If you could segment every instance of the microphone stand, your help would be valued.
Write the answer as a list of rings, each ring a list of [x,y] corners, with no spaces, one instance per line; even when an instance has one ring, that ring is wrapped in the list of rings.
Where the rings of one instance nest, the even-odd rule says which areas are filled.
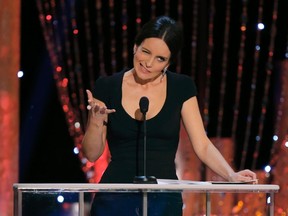
[[[142,176],[135,176],[134,179],[134,183],[143,184],[157,184],[157,181],[155,177],[153,176],[146,176],[146,153],[147,139],[147,135],[146,118],[146,112],[148,111],[143,111],[143,121],[144,133],[143,154],[143,167],[144,175]]]

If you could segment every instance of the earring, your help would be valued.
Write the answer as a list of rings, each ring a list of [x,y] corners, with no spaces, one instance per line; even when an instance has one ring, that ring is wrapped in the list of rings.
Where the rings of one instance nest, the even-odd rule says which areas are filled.
[[[162,76],[161,74],[162,78],[161,76],[161,82],[165,76],[167,69],[167,67],[165,67],[162,71]]]
[[[162,71],[162,77],[164,77],[166,73],[167,69],[167,67],[165,67]]]

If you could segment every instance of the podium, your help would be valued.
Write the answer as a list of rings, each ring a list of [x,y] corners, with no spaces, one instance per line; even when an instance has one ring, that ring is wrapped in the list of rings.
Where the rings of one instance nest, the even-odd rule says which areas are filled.
[[[211,202],[210,195],[213,193],[265,193],[269,202],[266,203],[267,207],[267,215],[272,216],[274,215],[274,194],[278,192],[280,186],[269,184],[238,184],[222,183],[216,184],[205,182],[184,182],[180,181],[176,183],[172,181],[171,183],[145,184],[95,184],[91,183],[77,184],[22,184],[23,183],[13,185],[14,195],[14,216],[25,216],[24,212],[22,211],[25,206],[25,200],[27,196],[33,199],[40,200],[45,198],[42,198],[53,195],[72,194],[77,201],[77,215],[84,216],[88,213],[85,213],[85,205],[84,194],[92,194],[97,192],[118,193],[141,193],[143,196],[143,216],[147,216],[147,194],[152,193],[179,193],[183,192],[200,193],[205,194],[206,198],[206,215],[211,216]],[[58,213],[57,215],[62,215]]]

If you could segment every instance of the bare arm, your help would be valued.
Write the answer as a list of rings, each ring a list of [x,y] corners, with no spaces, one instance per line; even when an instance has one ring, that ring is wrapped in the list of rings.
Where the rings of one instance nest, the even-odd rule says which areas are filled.
[[[202,119],[199,110],[197,99],[195,96],[184,102],[181,113],[184,125],[188,134],[190,140],[197,155],[200,159],[202,161],[215,172],[225,179],[229,181],[248,181],[256,178],[256,174],[249,170],[244,170],[239,172],[235,172],[227,162],[215,146],[211,142],[207,136],[204,128]]]
[[[82,141],[82,149],[85,156],[89,161],[93,162],[99,158],[102,154],[104,150],[106,139],[107,128],[106,127],[106,123],[108,119],[108,114],[115,112],[115,110],[113,109],[107,109],[106,105],[101,101],[98,100],[93,97],[92,93],[88,90],[87,89],[89,112],[87,126],[85,134]]]

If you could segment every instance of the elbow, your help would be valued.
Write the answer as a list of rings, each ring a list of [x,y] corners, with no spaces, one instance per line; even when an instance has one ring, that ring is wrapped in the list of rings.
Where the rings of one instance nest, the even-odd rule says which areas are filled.
[[[83,155],[88,161],[93,163],[94,162],[102,155],[104,151],[104,147],[103,143],[99,142],[99,143],[94,141],[95,140],[88,137],[88,138],[84,136],[84,137],[81,144],[81,150],[83,154]],[[93,141],[91,141],[92,139]]]
[[[93,163],[94,162],[101,156],[103,151],[98,151],[94,149],[86,148],[84,148],[86,147],[82,145],[82,151],[83,155],[88,161]]]
[[[97,155],[90,152],[91,153],[84,151],[83,152],[84,157],[88,160],[88,161],[93,163],[94,162],[101,156],[99,155]]]
[[[194,149],[196,153],[196,154],[200,159],[202,162],[203,160],[204,164],[207,159],[207,157],[210,145],[211,145],[211,142],[207,141],[203,142],[202,142],[197,145],[196,144],[196,148],[195,146]]]

